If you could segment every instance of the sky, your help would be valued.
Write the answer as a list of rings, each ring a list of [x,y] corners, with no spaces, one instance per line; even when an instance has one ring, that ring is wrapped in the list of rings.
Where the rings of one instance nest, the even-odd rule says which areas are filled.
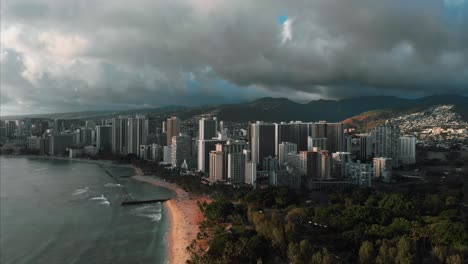
[[[101,0],[4,0],[1,5],[0,102],[0,115],[65,112],[89,110],[114,110],[171,105],[198,105],[243,102],[262,97],[284,97],[300,102],[321,99],[336,99],[372,95],[390,95],[406,97],[416,97],[442,93],[468,94],[468,0],[291,0],[231,0]]]

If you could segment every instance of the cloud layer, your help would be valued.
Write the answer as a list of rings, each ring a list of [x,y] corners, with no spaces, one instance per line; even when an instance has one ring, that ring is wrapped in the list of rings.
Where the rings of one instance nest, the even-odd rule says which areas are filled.
[[[91,109],[118,109],[175,104],[206,104],[242,101],[264,96],[282,96],[297,100],[305,100],[381,94],[416,96],[438,93],[468,94],[468,8],[465,1],[416,0],[411,2],[400,0],[327,0],[293,1],[141,0],[130,1],[52,0],[8,0],[3,2],[1,18],[1,106],[2,114],[72,111]]]

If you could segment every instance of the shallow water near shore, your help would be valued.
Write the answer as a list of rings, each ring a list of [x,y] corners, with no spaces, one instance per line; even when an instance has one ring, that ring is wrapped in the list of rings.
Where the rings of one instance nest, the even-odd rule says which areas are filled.
[[[0,263],[159,263],[166,263],[166,235],[168,227],[167,215],[161,203],[122,207],[119,203],[130,196],[136,199],[163,199],[173,197],[173,193],[169,190],[127,178],[134,173],[133,169],[66,160],[42,159],[19,157],[0,157]]]

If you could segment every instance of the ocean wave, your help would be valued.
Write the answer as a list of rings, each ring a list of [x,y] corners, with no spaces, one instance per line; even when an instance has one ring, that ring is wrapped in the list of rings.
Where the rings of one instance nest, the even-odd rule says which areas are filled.
[[[132,214],[137,216],[147,218],[154,222],[155,221],[160,221],[161,219],[161,205],[159,204],[155,204],[153,205],[149,205],[141,206],[132,210],[131,211]]]
[[[107,200],[100,202],[101,205],[110,205],[110,202]]]
[[[33,171],[37,172],[44,171],[44,170],[48,170],[49,169],[45,167],[43,168],[36,169]]]
[[[107,201],[107,198],[103,195],[99,196],[90,198],[90,200],[103,200]]]
[[[72,194],[72,195],[77,196],[77,195],[81,195],[87,193],[89,191],[89,187],[84,187],[86,188],[76,189]]]
[[[146,206],[141,206],[136,208],[131,211],[136,214],[147,213],[159,213],[161,212],[161,208],[159,206],[151,205],[144,205]]]
[[[123,187],[123,185],[119,184],[111,183],[107,183],[103,186],[106,187]]]
[[[159,221],[161,220],[162,214],[160,213],[154,213],[152,214],[140,214],[137,216],[148,218],[153,222]]]

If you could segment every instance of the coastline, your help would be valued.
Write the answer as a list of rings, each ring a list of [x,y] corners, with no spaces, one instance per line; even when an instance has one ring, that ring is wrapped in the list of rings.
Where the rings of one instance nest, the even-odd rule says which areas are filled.
[[[167,253],[167,257],[170,264],[181,264],[186,263],[190,256],[186,249],[196,237],[199,230],[199,225],[202,220],[203,222],[203,215],[199,210],[197,202],[208,202],[212,201],[208,197],[198,196],[192,196],[187,192],[173,184],[164,181],[150,176],[144,176],[142,172],[139,168],[135,168],[136,175],[131,178],[133,179],[172,190],[176,195],[176,197],[164,203],[165,208],[169,211],[169,229],[167,235],[168,244]]]
[[[9,154],[7,155],[0,155],[2,157],[17,157],[28,158],[41,159],[62,160],[73,161],[91,163],[101,165],[120,167],[133,168],[133,166],[129,164],[117,164],[110,160],[97,160],[80,158],[76,158],[62,157],[56,156],[36,155],[19,155]]]

